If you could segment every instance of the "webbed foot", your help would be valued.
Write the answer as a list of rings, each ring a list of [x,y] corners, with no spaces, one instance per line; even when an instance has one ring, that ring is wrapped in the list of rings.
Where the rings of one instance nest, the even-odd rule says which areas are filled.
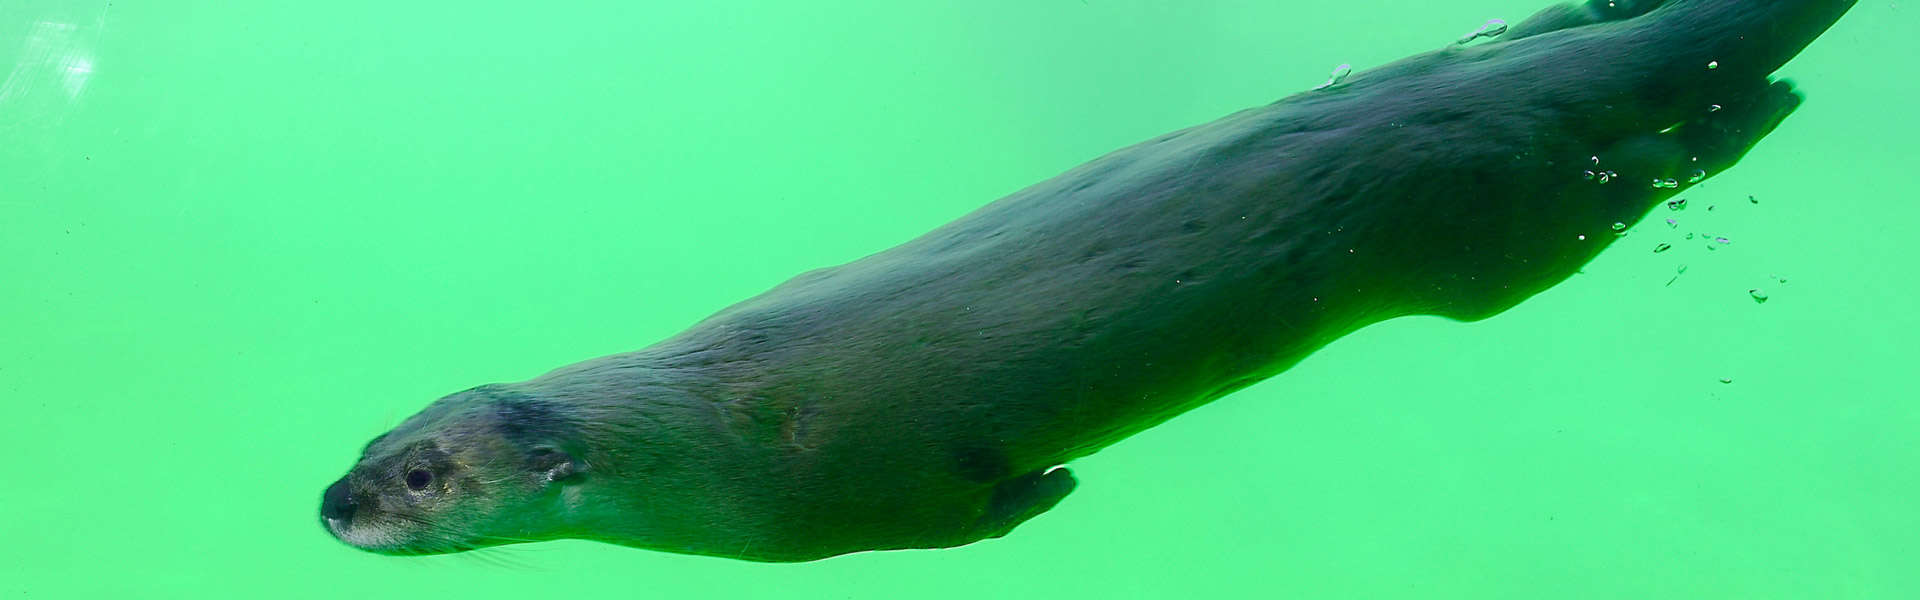
[[[1077,481],[1066,467],[1055,467],[1047,470],[1037,471],[1003,481],[995,486],[985,514],[980,517],[975,526],[982,538],[997,538],[1005,535],[1018,525],[1052,508],[1076,487]]]
[[[1505,35],[1504,40],[1515,40],[1543,33],[1604,22],[1626,19],[1644,14],[1660,5],[1662,0],[1589,0],[1585,2],[1559,4],[1544,9],[1511,28]]]

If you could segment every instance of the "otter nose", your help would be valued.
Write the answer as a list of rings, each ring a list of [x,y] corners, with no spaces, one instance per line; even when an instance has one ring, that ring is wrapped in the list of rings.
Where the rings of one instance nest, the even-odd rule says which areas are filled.
[[[321,515],[325,518],[332,520],[346,520],[353,515],[357,506],[350,494],[346,479],[342,478],[328,487],[324,493],[321,508]]]

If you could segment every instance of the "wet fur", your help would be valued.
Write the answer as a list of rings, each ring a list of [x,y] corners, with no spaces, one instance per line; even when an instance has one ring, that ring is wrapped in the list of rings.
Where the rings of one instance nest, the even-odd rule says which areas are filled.
[[[488,511],[453,512],[426,522],[422,545],[381,551],[451,551],[511,539],[585,538],[660,550],[772,561],[810,560],[860,550],[954,546],[1002,534],[1065,497],[1074,480],[1060,465],[1289,367],[1319,347],[1370,323],[1413,313],[1476,320],[1498,313],[1569,276],[1611,242],[1614,223],[1630,224],[1695,179],[1724,171],[1799,104],[1799,95],[1766,77],[1848,10],[1851,0],[1675,0],[1552,7],[1489,43],[1444,48],[1355,75],[1346,81],[1128,147],[1004,198],[908,243],[848,264],[806,273],[646,349],[571,365],[530,381],[477,388],[441,400],[375,443],[350,477],[369,498],[394,492],[378,466],[412,444],[459,446],[500,459],[476,470],[512,483]],[[1663,190],[1650,183],[1670,177],[1681,185]]]

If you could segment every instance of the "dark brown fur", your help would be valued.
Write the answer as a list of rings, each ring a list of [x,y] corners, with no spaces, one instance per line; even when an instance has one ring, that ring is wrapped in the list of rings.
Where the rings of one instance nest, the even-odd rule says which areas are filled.
[[[1126,148],[1009,196],[906,244],[845,265],[808,272],[643,350],[568,366],[530,381],[479,388],[444,398],[372,445],[361,463],[328,494],[328,528],[345,537],[361,525],[396,528],[377,508],[420,493],[397,487],[409,449],[423,444],[499,461],[445,460],[435,480],[499,480],[478,512],[456,500],[423,513],[436,528],[473,537],[360,545],[389,552],[455,549],[512,540],[578,537],[662,550],[774,561],[807,560],[862,550],[945,547],[997,536],[1057,503],[1074,485],[1060,465],[1289,367],[1312,351],[1364,325],[1405,314],[1436,314],[1469,321],[1493,315],[1566,278],[1612,242],[1615,223],[1630,224],[1690,183],[1725,170],[1799,104],[1799,96],[1766,77],[1845,13],[1852,0],[1685,0],[1602,2],[1551,8],[1489,44],[1449,47],[1355,75],[1350,80]]]

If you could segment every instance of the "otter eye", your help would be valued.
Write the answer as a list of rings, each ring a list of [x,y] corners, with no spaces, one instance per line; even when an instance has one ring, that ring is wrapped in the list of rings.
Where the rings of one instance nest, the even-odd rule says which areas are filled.
[[[424,469],[415,469],[410,471],[406,474],[405,481],[406,485],[411,489],[415,491],[424,490],[432,480],[432,474],[428,471]]]

